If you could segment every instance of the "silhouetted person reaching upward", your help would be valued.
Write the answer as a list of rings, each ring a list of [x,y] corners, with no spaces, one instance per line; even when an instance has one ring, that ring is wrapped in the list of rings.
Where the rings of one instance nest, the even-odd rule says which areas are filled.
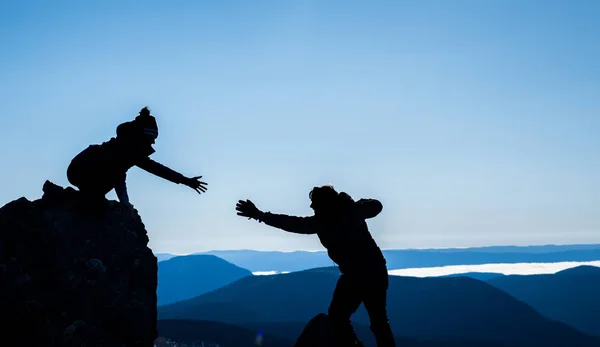
[[[346,192],[339,193],[330,185],[314,188],[309,195],[312,202],[310,206],[314,211],[314,216],[299,217],[260,211],[250,200],[239,200],[236,206],[238,215],[255,219],[267,225],[298,234],[317,234],[322,244],[327,250],[329,256],[339,267],[341,273],[328,312],[335,334],[339,339],[341,347],[353,346],[360,343],[354,332],[350,319],[362,302],[368,312],[371,323],[370,327],[376,338],[378,347],[396,346],[388,319],[386,307],[388,283],[388,276],[386,262],[382,252],[370,234],[365,220],[376,216],[382,211],[383,205],[376,199],[361,199],[355,202]]]
[[[108,192],[114,188],[120,202],[130,205],[126,184],[126,173],[132,166],[137,166],[157,176],[177,184],[185,184],[199,193],[205,192],[207,183],[199,181],[202,176],[189,178],[149,158],[155,151],[152,146],[158,136],[158,129],[156,121],[148,108],[144,107],[133,121],[126,122],[119,125],[116,130],[116,137],[99,145],[91,145],[76,156],[71,162],[67,170],[67,176],[70,183],[77,187],[90,202],[101,203]]]

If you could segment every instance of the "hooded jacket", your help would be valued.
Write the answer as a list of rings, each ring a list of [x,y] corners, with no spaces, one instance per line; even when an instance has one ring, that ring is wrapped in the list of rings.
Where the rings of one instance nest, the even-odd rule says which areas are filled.
[[[338,265],[341,272],[348,274],[367,274],[375,270],[385,270],[386,262],[382,252],[369,232],[366,220],[377,216],[383,209],[381,202],[375,199],[361,199],[355,202],[347,193],[341,192],[339,196],[338,205],[334,212],[323,215],[316,214],[308,217],[291,216],[283,214],[263,213],[258,220],[270,226],[290,232],[300,234],[317,234],[321,243],[327,250],[329,257]]]
[[[80,187],[100,186],[104,189],[110,189],[125,181],[127,172],[131,167],[136,166],[155,175],[174,183],[180,184],[185,182],[186,177],[179,173],[149,158],[155,152],[151,139],[145,133],[146,129],[141,126],[138,119],[134,121],[126,122],[119,125],[116,130],[117,136],[99,145],[91,145],[75,157],[69,166],[67,174],[70,182]]]
[[[134,121],[120,124],[117,128],[117,138],[113,138],[109,142],[102,144],[107,147],[107,152],[114,155],[115,161],[119,170],[124,173],[134,166],[136,166],[144,170],[162,178],[178,184],[185,182],[185,176],[149,158],[155,151],[151,144],[147,140],[143,140],[145,129],[140,134],[140,129]],[[113,142],[112,146],[108,143]]]

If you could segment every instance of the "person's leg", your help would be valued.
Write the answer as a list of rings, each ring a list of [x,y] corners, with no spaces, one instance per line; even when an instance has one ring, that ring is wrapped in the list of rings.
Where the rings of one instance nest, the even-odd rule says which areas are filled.
[[[388,317],[387,312],[387,290],[389,285],[387,271],[386,273],[378,276],[369,281],[369,288],[365,288],[365,291],[363,303],[370,317],[370,327],[375,336],[377,343],[377,347],[396,347],[395,341]]]
[[[358,340],[350,320],[351,316],[358,308],[361,302],[361,298],[353,280],[348,275],[342,274],[338,280],[328,311],[329,316],[334,336],[340,347],[353,346]]]
[[[90,149],[89,147],[80,153],[72,159],[68,167],[66,172],[68,181],[74,186],[81,190],[80,186],[84,185],[85,179],[85,172],[84,168],[87,166],[85,161],[87,152],[88,153]]]
[[[67,168],[67,175],[68,181],[80,190],[98,193],[106,191],[105,195],[111,188],[107,189],[107,183],[103,176],[106,176],[103,172],[105,165],[100,148],[96,145],[91,145],[74,157]]]
[[[106,202],[106,194],[112,190],[114,185],[109,182],[105,181],[100,178],[94,179],[94,175],[90,175],[90,182],[84,182],[78,186],[84,205],[88,206],[91,208],[103,208]]]
[[[71,162],[67,170],[67,177],[70,183],[78,188],[81,200],[80,209],[102,212],[104,210],[106,201],[105,196],[116,185],[111,182],[111,178],[103,171],[103,162],[99,152],[99,147],[91,145],[75,157]]]

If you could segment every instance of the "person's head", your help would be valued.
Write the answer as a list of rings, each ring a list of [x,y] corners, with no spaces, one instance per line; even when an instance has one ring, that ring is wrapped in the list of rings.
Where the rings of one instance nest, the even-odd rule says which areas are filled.
[[[134,121],[140,130],[141,131],[140,135],[143,142],[147,142],[154,145],[156,139],[158,136],[158,128],[157,123],[155,117],[151,115],[149,107],[144,107]]]
[[[317,213],[326,213],[331,211],[335,209],[338,195],[338,193],[331,184],[327,184],[319,187],[315,187],[310,191],[309,196],[311,203],[310,207]]]

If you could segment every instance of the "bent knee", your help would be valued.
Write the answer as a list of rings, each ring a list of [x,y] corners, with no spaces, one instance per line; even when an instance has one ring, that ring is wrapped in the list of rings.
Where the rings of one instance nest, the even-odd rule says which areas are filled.
[[[77,167],[77,163],[75,163],[72,161],[69,165],[66,173],[68,182],[73,185],[79,187],[80,183],[80,175],[79,171]]]

